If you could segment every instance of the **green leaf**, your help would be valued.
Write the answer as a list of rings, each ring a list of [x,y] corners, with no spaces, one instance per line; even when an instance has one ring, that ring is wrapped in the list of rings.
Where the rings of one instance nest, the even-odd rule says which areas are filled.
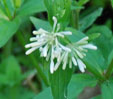
[[[52,89],[48,88],[46,89],[33,98],[34,99],[48,99],[46,98],[50,99],[53,99],[52,92],[51,94],[51,90]]]
[[[66,99],[67,95],[67,90],[68,92],[67,87],[69,82],[71,78],[72,73],[72,69],[69,69],[69,67],[66,68],[66,70],[62,70],[62,66],[59,66],[59,69],[55,72],[54,73],[49,75],[50,80],[50,84],[52,92],[54,99]]]
[[[30,17],[31,22],[32,22],[37,30],[41,28],[45,29],[46,30],[50,30],[48,31],[52,30],[52,28],[49,23],[49,22],[33,17]]]
[[[97,18],[102,14],[103,9],[101,8],[98,9],[90,14],[86,16],[81,20],[80,19],[80,23],[81,27],[80,25],[80,30],[83,31],[92,25]]]
[[[101,79],[102,73],[102,69],[105,69],[102,67],[105,67],[105,60],[99,51],[94,51],[96,50],[92,51],[90,50],[85,54],[87,54],[85,58],[84,56],[84,60],[83,58],[85,64],[86,64],[88,70],[91,72],[97,77],[99,76]],[[86,35],[81,32],[76,30],[72,28],[67,28],[65,29],[72,32],[72,35],[71,36],[67,36],[68,39],[73,43],[74,43],[86,36]]]
[[[12,86],[16,84],[19,84],[22,79],[21,70],[19,65],[15,57],[13,56],[9,56],[9,57],[3,60],[1,66],[0,70],[2,70],[2,72],[0,72],[0,79],[1,77],[2,81],[0,81],[1,84],[6,85]],[[1,69],[2,68],[4,69]]]
[[[18,8],[21,6],[22,0],[13,0],[15,7]]]
[[[87,41],[92,41],[98,38],[101,34],[99,33],[95,33],[91,34],[88,34],[89,40]]]
[[[20,83],[22,75],[21,77],[21,70],[19,65],[15,57],[13,56],[9,56],[7,60],[5,61],[7,62],[6,66],[7,64],[6,68],[6,72],[7,78],[10,82],[11,85],[15,84]]]
[[[82,6],[88,2],[90,1],[88,0],[79,0],[78,5],[81,6]]]
[[[92,87],[96,86],[97,82],[96,78],[95,78],[92,76],[88,74],[75,74],[73,75],[68,87],[68,98],[71,99],[79,99],[77,98],[80,93],[82,92],[85,87]]]
[[[71,31],[72,33],[72,35],[66,36],[72,43],[76,42],[86,36],[86,35],[79,31],[73,28],[70,27],[66,28],[67,31]]]
[[[98,48],[102,53],[105,59],[108,60],[108,57],[110,53],[113,48],[113,44],[112,44],[111,40],[113,36],[112,37],[112,32],[108,27],[101,25],[103,26],[95,26],[88,30],[87,32],[88,36],[90,34],[96,33],[100,33],[101,35],[96,39],[94,41],[96,44]]]
[[[0,9],[0,19],[4,19],[8,20],[8,18],[4,12]]]
[[[83,60],[86,65],[86,67],[88,70],[89,71],[94,74],[97,78],[101,78],[102,80],[103,76],[103,72],[106,65],[106,64],[105,60],[100,52],[101,51],[96,50],[98,51],[92,50],[88,50],[87,54],[86,52],[86,58],[85,56]],[[92,63],[93,63],[93,64],[92,65]]]
[[[71,13],[70,15],[71,11],[71,0],[44,0],[44,2],[46,6],[48,13],[48,18],[50,23],[53,24],[53,20],[52,17],[55,16],[57,17],[58,23],[60,23],[61,27],[65,28],[65,25],[66,27],[69,22],[70,18]]]
[[[16,32],[19,27],[20,23],[16,18],[15,20],[11,22],[9,21],[4,20],[0,20],[0,48],[4,46],[8,41]]]
[[[109,81],[111,82],[106,82],[102,84],[101,88],[102,94],[102,99],[113,99],[113,82]]]
[[[113,8],[113,0],[111,0],[112,6]]]
[[[29,0],[24,4],[23,5],[19,10],[18,15],[21,16],[27,16],[32,14],[41,12],[46,11],[46,9],[44,5],[43,0]]]
[[[110,64],[113,60],[113,50],[112,50],[108,57],[108,65],[110,65]]]

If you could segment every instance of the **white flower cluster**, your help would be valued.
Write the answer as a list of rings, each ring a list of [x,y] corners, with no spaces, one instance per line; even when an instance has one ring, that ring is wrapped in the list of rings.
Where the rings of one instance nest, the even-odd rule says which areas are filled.
[[[82,60],[84,57],[85,55],[86,57],[86,53],[88,50],[87,49],[97,50],[97,47],[92,44],[88,44],[88,39],[89,39],[87,36],[77,42],[73,44],[70,44],[69,46],[71,50],[71,57],[69,63],[69,67],[72,68],[72,62],[76,67],[78,65],[81,72],[85,72],[86,65],[84,64]]]
[[[53,73],[57,70],[61,63],[63,65],[62,68],[64,71],[66,68],[66,66],[69,62],[69,67],[72,68],[72,63],[76,66],[78,65],[81,72],[84,72],[86,67],[84,63],[83,63],[81,59],[86,55],[85,52],[87,52],[86,48],[93,49],[97,49],[97,47],[91,44],[88,44],[88,37],[86,37],[82,39],[74,44],[73,45],[71,44],[67,46],[64,46],[64,45],[60,43],[58,39],[60,38],[64,38],[65,35],[70,35],[73,33],[69,31],[67,31],[59,32],[60,28],[60,24],[57,24],[57,20],[56,17],[53,17],[53,19],[54,23],[52,32],[49,32],[43,29],[42,28],[37,31],[33,31],[33,34],[37,36],[35,37],[30,38],[30,41],[33,41],[33,43],[28,44],[24,47],[29,48],[30,48],[26,53],[26,55],[28,55],[37,49],[39,49],[40,53],[41,53],[41,57],[45,57],[47,61],[50,60],[50,72]],[[56,58],[56,62],[55,60]]]

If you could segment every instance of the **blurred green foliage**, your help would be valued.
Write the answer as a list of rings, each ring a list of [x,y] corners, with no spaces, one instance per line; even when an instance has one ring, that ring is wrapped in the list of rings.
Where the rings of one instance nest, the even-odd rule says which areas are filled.
[[[105,24],[98,24],[98,18],[104,13],[102,13],[109,5],[111,10],[113,6],[113,0],[54,0],[0,0],[0,59],[0,99],[54,99],[66,99],[68,96],[68,99],[77,99],[82,91],[87,87],[91,87],[100,86],[101,93],[94,98],[90,97],[92,99],[113,99],[113,79],[112,75],[113,69],[113,44],[112,23],[112,19],[106,16],[106,20]],[[70,30],[73,34],[70,36],[66,37],[72,44],[87,35],[90,39],[88,40],[98,46],[98,51],[89,51],[86,56],[83,60],[87,67],[87,71],[83,74],[79,73],[76,67],[74,67],[73,70],[67,68],[64,72],[61,68],[53,75],[49,73],[49,66],[48,62],[45,62],[44,59],[39,57],[39,52],[37,51],[32,54],[28,56],[24,54],[26,50],[24,47],[27,42],[28,44],[28,39],[32,36],[31,32],[35,27],[37,31],[40,27],[46,30],[51,31],[52,29],[51,25],[53,24],[52,20],[52,16],[56,16],[61,24],[63,30]],[[46,18],[48,14],[48,19]]]

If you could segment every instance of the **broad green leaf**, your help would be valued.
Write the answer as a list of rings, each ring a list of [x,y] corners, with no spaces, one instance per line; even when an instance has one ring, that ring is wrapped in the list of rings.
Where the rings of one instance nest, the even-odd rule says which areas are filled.
[[[88,36],[90,34],[96,33],[100,33],[102,35],[98,36],[100,37],[94,40],[94,41],[98,47],[98,48],[102,53],[105,59],[107,60],[108,58],[108,56],[113,48],[113,42],[112,44],[111,40],[113,36],[112,37],[112,32],[108,27],[104,26],[95,26],[93,27],[87,31]]]
[[[81,27],[80,25],[80,30],[83,31],[92,25],[97,18],[102,14],[103,9],[101,8],[98,9],[90,14],[86,16],[82,19],[81,18],[80,23]]]
[[[29,0],[24,4],[23,4],[19,10],[18,15],[21,16],[27,16],[32,14],[41,12],[46,11],[46,9],[44,5],[43,0]]]
[[[30,17],[30,19],[34,25],[37,30],[41,28],[47,30],[51,31],[52,29],[52,28],[49,23],[49,22],[33,17]]]
[[[72,73],[72,69],[69,69],[69,67],[66,68],[66,70],[62,70],[62,65],[60,65],[59,69],[55,72],[54,73],[49,75],[50,80],[50,84],[52,92],[54,99],[67,99],[67,93],[68,89],[67,91],[68,84],[71,78]]]
[[[11,22],[9,21],[4,20],[0,20],[0,48],[4,46],[8,41],[16,32],[19,27],[20,23],[17,18],[16,20],[15,18],[15,20]]]
[[[104,83],[101,85],[102,96],[102,99],[113,99],[113,82],[109,81]]]
[[[103,78],[103,72],[106,65],[106,64],[105,60],[100,52],[101,51],[96,50],[98,51],[92,50],[88,50],[87,54],[86,52],[86,57],[84,57],[84,60],[83,58],[85,65],[86,63],[86,67],[88,70],[89,71],[94,74],[97,78]]]
[[[97,82],[96,78],[93,78],[95,77],[88,75],[90,74],[75,74],[73,75],[68,87],[68,98],[71,99],[79,99],[76,97],[78,97],[81,92],[82,92],[85,87],[92,87],[96,86]]]
[[[53,99],[52,92],[51,94],[51,90],[52,89],[48,88],[44,90],[43,91],[33,98],[34,99]]]

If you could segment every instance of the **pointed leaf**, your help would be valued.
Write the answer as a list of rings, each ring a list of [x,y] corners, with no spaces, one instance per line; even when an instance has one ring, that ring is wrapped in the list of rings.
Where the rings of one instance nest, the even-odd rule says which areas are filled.
[[[81,24],[80,29],[82,31],[83,31],[92,25],[97,18],[102,14],[103,9],[101,8],[98,9],[85,17],[80,21],[80,26]]]

